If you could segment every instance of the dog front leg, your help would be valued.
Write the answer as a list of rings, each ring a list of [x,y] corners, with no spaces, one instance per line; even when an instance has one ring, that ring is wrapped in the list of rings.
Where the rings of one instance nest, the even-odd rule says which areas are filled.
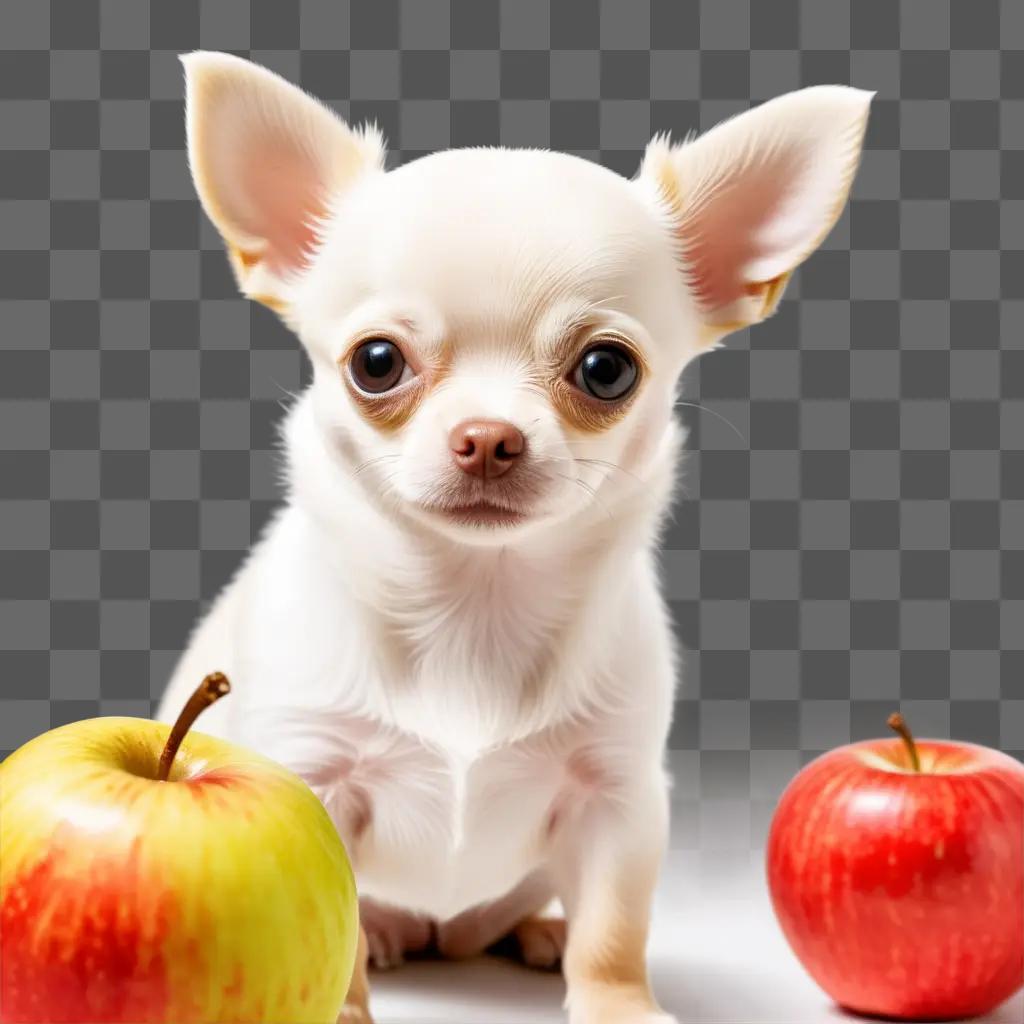
[[[659,770],[645,782],[611,796],[593,796],[585,805],[555,827],[553,872],[568,918],[568,941],[563,964],[570,1024],[675,1024],[674,1019],[660,1010],[651,991],[646,964],[646,951],[653,893],[667,841],[668,817],[667,783]]]

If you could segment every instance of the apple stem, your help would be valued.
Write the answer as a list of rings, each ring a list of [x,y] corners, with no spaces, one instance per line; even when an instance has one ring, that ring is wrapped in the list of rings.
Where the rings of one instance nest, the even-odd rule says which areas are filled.
[[[187,702],[172,728],[160,757],[157,781],[167,781],[169,776],[174,759],[184,738],[198,717],[205,709],[230,692],[231,686],[226,676],[220,672],[215,672],[206,676]]]
[[[896,732],[903,740],[907,750],[913,770],[919,773],[921,769],[920,759],[914,738],[902,714],[894,711],[889,717],[887,721],[888,726]]]

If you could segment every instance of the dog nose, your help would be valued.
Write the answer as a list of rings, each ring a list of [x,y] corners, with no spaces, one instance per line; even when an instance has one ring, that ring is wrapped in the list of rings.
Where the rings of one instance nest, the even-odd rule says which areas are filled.
[[[456,425],[449,434],[449,441],[453,460],[467,474],[484,479],[493,479],[506,473],[523,453],[525,448],[525,438],[519,429],[507,421],[491,420],[467,420]]]

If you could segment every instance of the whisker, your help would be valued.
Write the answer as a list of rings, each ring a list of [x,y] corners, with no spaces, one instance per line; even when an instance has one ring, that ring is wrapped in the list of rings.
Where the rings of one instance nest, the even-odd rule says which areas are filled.
[[[682,400],[677,400],[674,406],[682,406],[696,409],[715,417],[727,425],[737,436],[741,441],[749,447],[749,439],[725,416],[716,410],[699,403]],[[570,446],[576,445],[597,444],[601,441],[575,440],[568,440],[564,443]]]
[[[599,495],[596,488],[577,477],[576,483],[592,496],[592,497],[603,509],[609,520],[613,520],[613,515],[605,502]]]
[[[706,412],[720,420],[732,429],[739,439],[749,447],[750,443],[748,438],[726,417],[715,410],[700,404],[681,400],[677,400],[675,405],[688,407],[700,410]]]
[[[610,520],[614,518],[610,510],[604,501],[600,497],[595,488],[577,477],[573,477],[563,474],[556,474],[561,478],[579,486],[594,500],[600,505]]]
[[[353,478],[357,477],[365,470],[371,466],[391,460],[396,460],[401,457],[396,454],[390,454],[373,458],[365,461],[358,466],[353,472]]]
[[[285,397],[276,399],[276,402],[283,411],[287,412],[291,409],[288,401],[294,402],[300,399],[301,393],[292,391],[283,385],[272,376],[269,381],[278,388],[282,392]]]
[[[586,464],[587,460],[583,460],[563,457],[552,456],[546,461],[569,464],[575,468],[582,464]],[[602,485],[610,476],[610,472],[601,473],[600,467],[586,465],[587,469],[594,469],[601,475],[597,485],[598,486]],[[570,479],[576,482],[582,478],[575,476],[568,477],[562,474],[554,474],[565,479]]]
[[[613,462],[604,460],[585,458],[574,460],[581,464],[610,467],[609,469],[623,473],[631,477],[639,483],[643,484],[644,482],[641,477],[629,470]]]
[[[635,473],[616,463],[605,460],[577,457],[568,458],[553,456],[546,456],[546,460],[571,463],[575,465],[607,466],[611,471],[616,471],[625,474],[641,484],[647,483]],[[568,445],[581,442],[566,441]],[[605,480],[609,474],[605,474]]]
[[[394,480],[398,475],[398,470],[386,475],[381,479],[377,492],[380,498],[393,501],[398,501],[401,497],[392,485]]]

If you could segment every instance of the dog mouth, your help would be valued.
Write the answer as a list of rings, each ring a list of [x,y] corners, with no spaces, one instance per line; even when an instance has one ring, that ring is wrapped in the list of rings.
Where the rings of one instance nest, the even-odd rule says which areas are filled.
[[[425,506],[428,512],[447,520],[464,526],[498,528],[515,526],[525,521],[527,517],[524,511],[484,500],[458,504]]]
[[[544,500],[547,481],[543,474],[535,473],[525,475],[520,473],[512,480],[483,481],[451,480],[439,481],[437,486],[422,494],[416,503],[420,512],[436,523],[472,529],[482,532],[513,528],[544,516]]]

